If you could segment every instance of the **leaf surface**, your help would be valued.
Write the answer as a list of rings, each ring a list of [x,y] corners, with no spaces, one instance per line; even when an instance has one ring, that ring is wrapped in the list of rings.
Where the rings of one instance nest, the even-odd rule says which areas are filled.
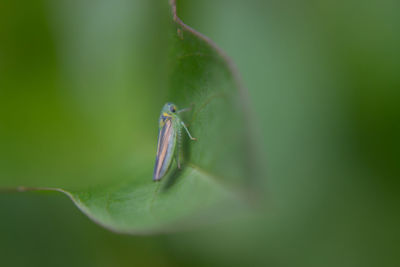
[[[61,45],[79,64],[80,72],[70,71],[69,88],[62,90],[66,95],[55,95],[65,81],[57,81],[34,94],[44,106],[29,102],[33,112],[29,115],[28,124],[12,123],[14,119],[28,112],[24,109],[20,110],[21,114],[5,116],[2,121],[11,123],[2,137],[2,144],[8,144],[1,154],[3,165],[2,186],[21,190],[51,190],[65,193],[91,219],[112,231],[136,234],[175,231],[227,218],[243,205],[242,194],[237,192],[247,190],[257,170],[254,166],[255,155],[251,145],[252,140],[247,121],[247,103],[244,90],[240,84],[237,72],[227,56],[207,38],[184,24],[177,16],[175,2],[171,1],[169,9],[159,9],[161,18],[155,31],[144,35],[150,47],[135,46],[155,53],[155,57],[137,55],[132,59],[118,60],[103,54],[111,48],[131,42],[143,42],[129,39],[130,31],[114,33],[113,29],[126,29],[118,23],[110,22],[109,32],[121,38],[116,44],[106,39],[106,33],[87,37],[87,42],[94,44],[102,40],[96,47],[83,47],[89,54],[85,55],[65,44]],[[180,108],[191,107],[191,111],[181,115],[198,141],[189,141],[184,132],[182,147],[184,161],[182,170],[178,170],[175,163],[161,182],[152,182],[152,174],[156,147],[157,119],[159,111],[165,102],[174,102]],[[47,67],[70,67],[77,63],[69,59],[62,63],[52,62],[53,54]],[[166,32],[160,38],[161,44],[151,46],[152,40],[159,32]],[[112,55],[129,56],[127,47],[120,52],[111,51]],[[67,30],[71,27],[69,17],[60,18]],[[68,37],[81,45],[77,34]],[[96,64],[95,60],[100,60],[101,64],[113,64],[113,68]],[[10,95],[13,101],[18,102],[21,95]],[[93,90],[81,89],[86,81]],[[28,99],[30,94],[26,91],[21,97]],[[125,68],[134,73],[132,80]],[[39,99],[38,94],[46,95],[47,99]],[[99,7],[92,12],[106,12]],[[90,28],[90,24],[85,17],[84,21]],[[23,133],[15,135],[22,128]],[[34,85],[42,85],[42,80]]]

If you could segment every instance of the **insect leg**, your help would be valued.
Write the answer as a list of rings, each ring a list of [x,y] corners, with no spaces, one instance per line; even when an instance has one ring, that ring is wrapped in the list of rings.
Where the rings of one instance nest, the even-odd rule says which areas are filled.
[[[191,140],[197,140],[197,139],[192,137],[184,122],[182,120],[181,123],[182,127],[183,126],[186,131],[188,135]]]

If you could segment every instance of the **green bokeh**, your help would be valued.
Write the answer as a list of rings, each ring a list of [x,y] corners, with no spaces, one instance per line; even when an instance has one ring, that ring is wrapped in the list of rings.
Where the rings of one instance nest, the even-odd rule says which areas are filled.
[[[400,94],[400,44],[398,6],[397,1],[249,1],[205,0],[178,2],[178,9],[184,22],[213,39],[234,59],[248,89],[254,113],[254,121],[260,132],[259,146],[263,149],[268,175],[261,183],[265,198],[257,199],[260,210],[259,216],[243,217],[224,225],[188,232],[148,237],[126,236],[111,233],[94,224],[76,209],[65,196],[49,193],[0,194],[1,219],[0,266],[54,266],[54,262],[69,266],[144,266],[209,265],[308,266],[398,266],[399,234],[398,195],[400,156],[399,98]],[[11,186],[22,184],[58,186],[52,178],[57,174],[69,179],[84,170],[92,170],[94,164],[104,167],[97,172],[102,174],[115,168],[121,156],[136,150],[144,153],[137,163],[153,157],[153,145],[157,134],[140,136],[141,142],[134,143],[137,125],[147,133],[153,132],[154,123],[165,96],[158,94],[167,79],[167,66],[162,63],[168,53],[163,41],[169,19],[167,5],[159,6],[159,1],[98,1],[90,4],[79,1],[37,1],[20,4],[9,1],[0,8],[0,117],[12,118],[0,123],[0,149],[1,183]],[[66,162],[44,170],[42,165],[51,163],[54,148],[62,152]],[[31,147],[32,141],[45,137],[47,141],[39,147]],[[36,174],[34,178],[21,176],[27,169]],[[19,160],[21,172],[15,172],[16,167],[8,164]],[[45,136],[49,129],[43,125],[51,125],[54,135]],[[82,149],[77,159],[74,149],[78,147]],[[99,153],[89,153],[93,148],[100,149]],[[128,105],[127,98],[135,102],[134,106]],[[41,125],[31,125],[40,118]],[[68,167],[80,165],[75,171]],[[83,131],[85,140],[78,139]],[[93,174],[92,181],[100,178]],[[103,130],[109,134],[98,135]]]
[[[2,9],[1,76],[1,126],[0,181],[3,186],[63,186],[67,180],[70,186],[93,185],[103,180],[108,181],[112,172],[134,163],[139,166],[155,155],[151,152],[157,133],[154,129],[154,121],[164,100],[162,93],[166,83],[166,58],[168,54],[167,35],[170,23],[168,5],[142,1],[119,1],[112,3],[105,1],[86,3],[79,1],[37,1],[26,5],[6,3]]]

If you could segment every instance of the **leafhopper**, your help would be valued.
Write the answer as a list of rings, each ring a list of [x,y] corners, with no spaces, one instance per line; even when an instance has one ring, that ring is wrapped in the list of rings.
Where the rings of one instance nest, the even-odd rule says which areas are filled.
[[[185,130],[191,140],[196,140],[196,138],[193,138],[184,122],[181,120],[178,114],[185,111],[189,110],[189,108],[178,110],[176,106],[172,103],[166,103],[163,107],[159,119],[159,128],[157,150],[156,158],[153,176],[153,181],[158,181],[162,179],[165,175],[169,168],[172,163],[173,158],[175,155],[178,168],[181,168],[179,156],[180,152],[181,136],[182,127]],[[178,145],[178,149],[176,149],[177,143]]]

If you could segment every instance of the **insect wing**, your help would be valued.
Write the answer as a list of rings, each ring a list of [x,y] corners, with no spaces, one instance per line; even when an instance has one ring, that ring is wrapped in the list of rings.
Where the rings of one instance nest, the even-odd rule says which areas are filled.
[[[168,168],[171,163],[174,151],[176,139],[176,132],[173,126],[172,118],[164,118],[164,125],[159,131],[156,159],[153,176],[153,180],[157,181],[161,179],[165,174]]]

